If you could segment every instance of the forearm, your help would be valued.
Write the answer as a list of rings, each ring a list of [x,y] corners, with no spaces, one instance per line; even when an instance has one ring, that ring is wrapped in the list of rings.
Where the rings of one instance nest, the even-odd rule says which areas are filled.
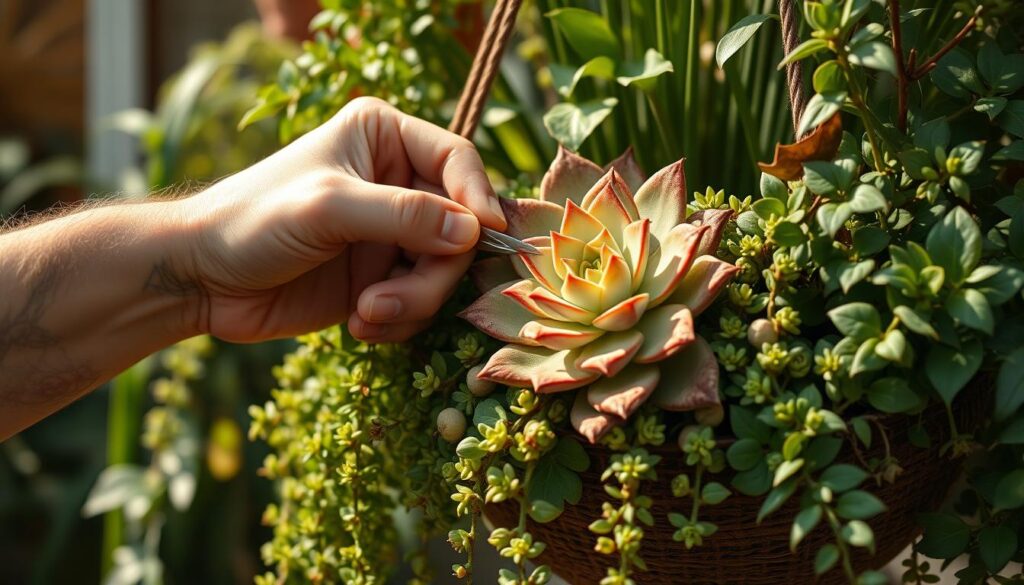
[[[82,211],[0,236],[0,441],[83,395],[147,354],[198,332],[202,295],[198,286],[181,276],[188,273],[191,230],[178,201],[106,206]]]

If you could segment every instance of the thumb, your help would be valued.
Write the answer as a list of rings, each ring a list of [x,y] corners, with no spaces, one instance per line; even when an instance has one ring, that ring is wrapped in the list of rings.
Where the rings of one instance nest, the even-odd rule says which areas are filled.
[[[443,196],[420,190],[363,182],[356,187],[338,196],[340,221],[337,226],[345,240],[350,242],[361,241],[394,244],[413,252],[434,255],[450,255],[466,252],[475,245],[479,237],[480,225],[475,215],[463,206]]]

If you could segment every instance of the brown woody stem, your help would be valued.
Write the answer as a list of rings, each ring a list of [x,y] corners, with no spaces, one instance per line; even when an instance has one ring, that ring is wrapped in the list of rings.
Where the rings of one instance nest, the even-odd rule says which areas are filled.
[[[900,17],[900,7],[899,0],[889,0],[889,15],[892,32],[892,45],[897,61],[897,71],[898,113],[897,128],[902,132],[906,132],[908,108],[908,79],[907,68],[904,61],[902,46],[902,35]]]
[[[981,13],[983,7],[979,5],[974,13],[956,35],[945,45],[931,57],[910,73],[910,79],[915,81],[921,78],[935,68],[938,61],[961,42],[967,35],[973,27]]]

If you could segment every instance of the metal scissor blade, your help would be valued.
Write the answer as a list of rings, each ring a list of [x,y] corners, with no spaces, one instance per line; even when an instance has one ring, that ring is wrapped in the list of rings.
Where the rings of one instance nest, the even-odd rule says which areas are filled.
[[[516,238],[492,229],[481,226],[481,234],[477,246],[478,249],[489,252],[501,254],[514,255],[520,253],[535,255],[540,254],[539,250],[535,247]]]

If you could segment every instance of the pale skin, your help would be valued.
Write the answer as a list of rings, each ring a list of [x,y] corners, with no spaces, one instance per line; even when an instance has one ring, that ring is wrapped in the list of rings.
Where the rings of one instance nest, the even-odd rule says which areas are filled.
[[[360,97],[319,128],[253,166],[189,198],[91,207],[0,234],[0,442],[61,408],[150,353],[193,335],[207,334],[233,342],[253,342],[296,335],[346,321],[352,334],[368,342],[404,341],[426,326],[469,266],[481,224],[501,231],[507,225],[477,152],[468,141],[428,123],[403,114],[379,100]]]

